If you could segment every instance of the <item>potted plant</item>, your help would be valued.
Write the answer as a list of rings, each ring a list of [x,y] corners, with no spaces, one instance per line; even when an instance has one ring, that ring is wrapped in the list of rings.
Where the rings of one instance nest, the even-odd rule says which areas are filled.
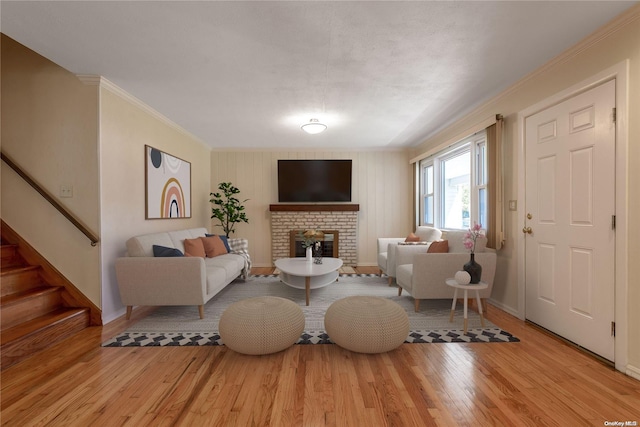
[[[243,203],[250,199],[240,200],[235,196],[241,192],[237,187],[233,186],[231,182],[221,182],[218,187],[221,192],[210,193],[211,199],[209,201],[217,207],[212,207],[212,214],[211,218],[217,218],[221,223],[217,225],[222,227],[227,237],[235,231],[235,224],[242,222],[249,223],[245,213]]]

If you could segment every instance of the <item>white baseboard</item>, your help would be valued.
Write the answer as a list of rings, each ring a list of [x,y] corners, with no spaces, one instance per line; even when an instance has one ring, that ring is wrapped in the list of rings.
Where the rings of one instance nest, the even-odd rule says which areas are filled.
[[[103,313],[103,319],[102,317],[103,325],[105,325],[125,315],[126,313],[126,307],[122,307],[122,308],[112,313],[107,314]]]
[[[252,263],[252,268],[270,268],[274,267],[274,265],[269,263]]]
[[[357,266],[360,267],[378,267],[378,265],[377,263],[363,262],[358,262]]]
[[[626,375],[630,376],[638,380],[640,380],[640,368],[628,364],[626,367],[626,372],[625,370]]]
[[[518,312],[517,309],[515,309],[502,303],[491,298],[490,297],[487,301],[487,302],[496,307],[508,313],[517,318],[519,318]]]

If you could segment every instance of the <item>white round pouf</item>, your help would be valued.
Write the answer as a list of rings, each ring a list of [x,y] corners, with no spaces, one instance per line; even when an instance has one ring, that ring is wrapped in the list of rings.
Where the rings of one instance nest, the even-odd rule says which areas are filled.
[[[260,355],[273,353],[281,351],[296,343],[304,330],[305,320],[302,310],[296,303],[283,298],[267,296],[245,299],[232,304],[223,312],[219,322],[219,333],[224,344],[235,352],[251,355]]]
[[[360,353],[381,353],[393,350],[402,344],[409,335],[409,319],[404,309],[396,303],[386,298],[367,296],[352,296],[334,302],[327,310],[324,321],[326,331],[332,341],[343,348]]]

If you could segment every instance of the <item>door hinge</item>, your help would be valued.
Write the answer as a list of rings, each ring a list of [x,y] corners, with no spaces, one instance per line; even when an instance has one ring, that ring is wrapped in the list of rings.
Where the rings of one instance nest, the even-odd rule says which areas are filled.
[[[616,228],[616,215],[612,215],[611,220],[611,226],[614,231]]]
[[[615,321],[612,321],[611,324],[611,336],[615,337],[616,335]]]
[[[615,123],[616,123],[617,117],[617,112],[615,107],[613,108],[612,109],[612,122]]]

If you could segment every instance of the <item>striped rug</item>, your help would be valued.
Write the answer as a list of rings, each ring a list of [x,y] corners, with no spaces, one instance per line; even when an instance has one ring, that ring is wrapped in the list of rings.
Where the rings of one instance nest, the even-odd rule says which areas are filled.
[[[387,278],[376,275],[350,274],[341,274],[338,281],[326,287],[311,290],[310,306],[305,306],[305,290],[291,288],[283,283],[274,275],[253,276],[246,281],[239,279],[230,284],[205,305],[205,319],[199,319],[197,307],[177,306],[160,307],[124,332],[103,343],[104,347],[156,346],[183,346],[222,345],[218,330],[218,321],[225,309],[234,302],[256,296],[278,296],[297,302],[305,315],[305,330],[297,344],[322,344],[331,343],[330,337],[324,332],[324,315],[330,304],[339,299],[353,295],[364,295],[388,298],[397,303],[406,310],[410,323],[410,331],[405,343],[423,343],[518,342],[518,339],[485,319],[485,327],[481,326],[478,312],[469,309],[468,332],[463,334],[463,315],[462,304],[458,304],[453,323],[449,322],[451,300],[422,300],[420,312],[415,313],[413,299],[405,293],[401,296],[397,296],[397,287],[388,286]]]

